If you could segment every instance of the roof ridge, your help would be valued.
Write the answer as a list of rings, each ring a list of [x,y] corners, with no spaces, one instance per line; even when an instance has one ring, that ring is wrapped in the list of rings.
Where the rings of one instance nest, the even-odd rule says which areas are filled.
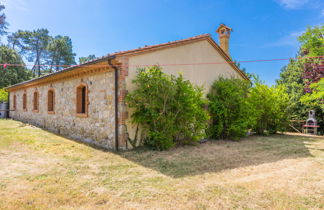
[[[167,45],[170,45],[178,43],[184,42],[201,38],[210,37],[212,36],[208,33],[204,33],[206,34],[202,34],[187,38],[173,41],[171,41],[163,43],[151,45],[144,45],[144,47],[140,47],[135,49],[120,51],[110,54],[111,55],[118,55],[130,53],[132,52],[144,50],[153,48],[160,47]]]
[[[119,51],[117,51],[113,53],[108,53],[107,55],[101,56],[97,58],[90,60],[81,64],[78,64],[74,66],[76,67],[80,65],[84,65],[90,63],[107,58],[111,56],[120,55],[120,54],[124,54],[135,51],[148,49],[161,46],[172,44],[179,43],[186,41],[197,39],[205,37],[211,37],[211,34],[209,33],[203,33],[205,34],[201,34],[187,38],[183,39],[176,40],[158,44],[148,45],[144,45],[143,47],[139,47],[134,49]],[[66,68],[59,71],[62,71],[72,67],[68,67]]]

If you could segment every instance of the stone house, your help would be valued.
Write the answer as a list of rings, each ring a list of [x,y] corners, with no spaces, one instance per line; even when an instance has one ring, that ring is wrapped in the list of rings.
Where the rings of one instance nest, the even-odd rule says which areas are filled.
[[[109,149],[129,149],[127,137],[133,138],[135,131],[129,120],[130,113],[125,104],[125,97],[127,93],[135,88],[131,82],[136,75],[137,68],[152,65],[161,65],[164,72],[171,74],[177,74],[181,72],[185,78],[198,85],[204,86],[207,91],[214,80],[221,76],[248,79],[232,61],[228,54],[228,46],[231,29],[222,24],[216,31],[219,35],[220,46],[207,34],[197,36],[182,40],[144,47],[133,50],[118,52],[93,60],[83,64],[66,68],[60,71],[14,85],[7,88],[10,94],[10,116],[14,119],[29,123],[68,137]]]

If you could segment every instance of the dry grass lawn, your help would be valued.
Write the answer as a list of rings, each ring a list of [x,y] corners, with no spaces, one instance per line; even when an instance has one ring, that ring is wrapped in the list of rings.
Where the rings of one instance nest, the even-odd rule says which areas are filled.
[[[16,121],[8,120],[0,120],[0,209],[153,209],[261,209],[324,209],[324,138],[292,134],[263,137],[258,136],[246,138],[239,142],[225,141],[211,141],[202,145],[177,148],[164,152],[148,151],[144,149],[117,153],[99,150]]]

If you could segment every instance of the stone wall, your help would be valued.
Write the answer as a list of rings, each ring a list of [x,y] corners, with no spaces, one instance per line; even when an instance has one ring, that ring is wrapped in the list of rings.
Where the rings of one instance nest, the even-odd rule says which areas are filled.
[[[10,108],[13,109],[13,100],[15,94],[16,96],[16,110],[10,112],[10,116],[14,119],[29,123],[49,130],[68,137],[97,145],[101,147],[114,149],[115,145],[115,122],[114,99],[114,71],[104,72],[96,74],[88,75],[76,78],[68,79],[55,82],[38,86],[29,87],[10,92]],[[88,107],[88,117],[76,117],[76,88],[81,82],[86,83],[88,87],[88,98],[89,102]],[[50,88],[54,89],[55,93],[55,110],[54,114],[49,114],[47,110],[47,93]],[[39,112],[33,111],[33,93],[37,90],[39,94]],[[27,94],[27,110],[23,111],[23,95],[25,91]]]

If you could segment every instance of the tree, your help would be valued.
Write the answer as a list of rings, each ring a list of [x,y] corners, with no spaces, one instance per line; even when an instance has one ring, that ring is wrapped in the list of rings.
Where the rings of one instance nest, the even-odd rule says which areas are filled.
[[[289,107],[291,115],[291,119],[298,120],[306,119],[308,111],[312,109],[316,110],[316,114],[318,119],[319,124],[322,124],[320,130],[324,131],[324,111],[320,109],[318,105],[307,103],[305,101],[301,101],[301,98],[306,94],[311,94],[313,90],[311,87],[313,83],[317,83],[320,79],[324,77],[323,64],[324,66],[324,58],[319,56],[324,56],[324,25],[320,25],[322,26],[309,27],[298,39],[301,44],[296,60],[291,60],[287,66],[282,69],[279,80],[277,80],[277,84],[284,84],[287,88],[287,92],[290,97]]]
[[[36,29],[38,30],[30,31],[25,31],[19,30],[18,32],[14,33],[10,36],[8,40],[13,49],[17,47],[19,51],[22,55],[26,57],[29,62],[33,62],[34,64],[31,70],[32,70],[33,76],[37,75],[41,77],[41,70],[45,68],[41,65],[45,64],[48,53],[47,49],[49,41],[50,41],[49,31],[46,29]]]
[[[301,62],[299,61],[291,60],[289,64],[287,66],[283,67],[280,74],[280,79],[276,81],[278,85],[285,85],[286,87],[286,92],[288,93],[290,102],[288,108],[290,110],[291,116],[290,116],[292,120],[300,120],[300,119],[305,117],[307,108],[305,105],[300,102],[300,97],[305,94],[304,93],[304,81],[302,76],[303,74],[303,66]]]
[[[24,49],[22,41],[23,41],[23,37],[27,34],[26,31],[18,30],[18,31],[7,36],[8,44],[8,46],[15,50],[22,50]],[[22,54],[25,52],[18,52]]]
[[[0,37],[8,33],[6,31],[8,24],[6,21],[6,16],[3,12],[2,14],[1,11],[5,9],[5,6],[0,4],[0,33]]]
[[[41,76],[41,71],[42,67],[41,65],[45,62],[46,58],[47,54],[46,56],[47,51],[46,50],[50,39],[49,32],[47,29],[38,29],[31,32],[27,32],[23,39],[25,51],[27,52],[27,57],[28,61],[34,62],[34,66],[32,68],[33,75],[38,74],[36,75]]]
[[[96,59],[96,57],[93,53],[92,55],[89,55],[85,57],[79,57],[79,64],[81,64],[92,60]]]
[[[310,91],[309,87],[312,83],[317,82],[324,77],[324,71],[322,70],[324,63],[324,58],[319,56],[324,56],[324,24],[318,27],[308,28],[298,39],[301,44],[300,51],[299,53],[301,57],[306,58],[301,61],[304,67],[303,76],[305,87],[305,91],[308,92]]]
[[[5,67],[1,65],[0,68],[0,88],[2,88],[21,82],[25,81],[31,78],[31,76],[30,72],[26,70],[25,65],[20,55],[14,50],[6,46],[0,46],[0,63],[5,64],[18,64],[21,66],[12,66],[8,65]]]
[[[49,72],[61,70],[67,66],[75,64],[75,54],[72,49],[72,43],[71,39],[67,36],[61,36],[51,37],[47,29],[39,29],[32,31],[26,31],[20,30],[8,36],[8,42],[10,47],[19,51],[19,53],[25,56],[29,62],[34,62],[34,66],[32,68],[33,75],[37,74],[39,76],[45,72]]]
[[[52,37],[47,48],[48,52],[48,59],[47,63],[51,66],[49,70],[51,74],[54,68],[56,72],[70,65],[76,64],[75,61],[75,53],[73,53],[72,47],[72,43],[71,39],[67,36],[60,36],[60,35],[53,38]]]
[[[307,29],[302,35],[298,37],[298,39],[301,44],[300,50],[299,54],[302,56],[306,56],[305,55],[314,57],[315,56],[323,56],[324,54],[324,23],[323,25],[312,27],[314,28],[308,27]]]

